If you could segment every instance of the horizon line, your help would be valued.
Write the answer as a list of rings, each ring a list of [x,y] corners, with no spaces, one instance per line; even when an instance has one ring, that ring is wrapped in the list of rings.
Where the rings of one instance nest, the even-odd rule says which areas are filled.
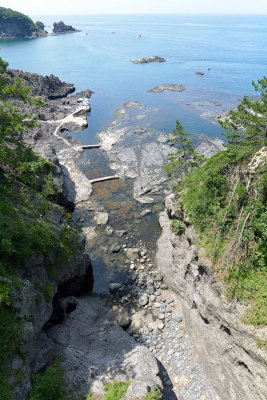
[[[99,16],[104,15],[102,16],[129,15],[158,15],[156,16],[164,15],[175,16],[173,15],[198,16],[251,16],[267,16],[267,12],[263,14],[257,13],[203,13],[187,13],[179,12],[173,13],[167,12],[169,13],[161,12],[156,13],[142,12],[118,12],[116,13],[96,13],[80,14],[76,13],[68,14],[59,14],[55,13],[51,14],[45,14],[41,13],[37,14],[30,14],[28,15],[37,16],[61,16],[59,15],[66,16]]]

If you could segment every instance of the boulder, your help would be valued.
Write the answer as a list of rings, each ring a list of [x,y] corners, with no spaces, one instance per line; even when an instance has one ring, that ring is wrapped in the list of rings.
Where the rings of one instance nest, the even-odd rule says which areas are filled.
[[[110,283],[109,288],[110,293],[113,293],[111,294],[115,293],[122,288],[122,284],[120,283]]]
[[[148,294],[145,293],[143,294],[139,297],[138,301],[141,306],[143,306],[147,305],[149,301],[149,297]]]
[[[106,225],[108,223],[109,217],[108,213],[104,212],[97,212],[94,217],[94,221],[95,221],[97,225]]]

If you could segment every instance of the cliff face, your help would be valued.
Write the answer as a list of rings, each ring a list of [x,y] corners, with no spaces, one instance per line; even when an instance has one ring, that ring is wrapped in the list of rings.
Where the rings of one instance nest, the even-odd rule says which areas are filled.
[[[266,378],[267,360],[266,350],[258,348],[257,342],[266,340],[266,328],[257,328],[243,324],[240,320],[244,310],[240,304],[233,302],[229,302],[224,293],[224,287],[215,276],[210,262],[195,245],[196,236],[192,226],[187,227],[184,235],[176,236],[171,231],[169,217],[175,216],[175,209],[172,203],[174,196],[166,198],[166,209],[160,216],[160,222],[162,233],[158,243],[157,260],[158,266],[162,272],[168,285],[181,300],[183,305],[185,319],[191,335],[195,343],[202,362],[218,394],[222,400],[264,400],[267,396]]]
[[[76,198],[74,184],[66,170],[60,163],[56,151],[67,145],[62,138],[54,134],[59,122],[49,124],[49,130],[45,121],[63,118],[77,108],[80,94],[66,100],[67,95],[75,89],[73,85],[66,84],[55,77],[42,77],[37,75],[8,70],[3,77],[3,82],[15,83],[18,79],[27,86],[32,86],[31,93],[42,97],[44,105],[40,108],[30,103],[24,103],[21,99],[12,97],[12,102],[18,111],[23,114],[30,113],[41,122],[25,134],[21,134],[13,146],[9,146],[8,138],[1,142],[0,175],[0,226],[1,238],[0,283],[0,354],[1,358],[0,375],[0,398],[4,400],[25,400],[31,387],[33,374],[47,367],[55,353],[53,341],[46,334],[47,330],[64,319],[71,312],[75,309],[77,301],[72,297],[91,293],[93,282],[90,260],[85,251],[85,242],[80,230],[71,218]],[[31,162],[35,166],[32,171],[26,168],[22,174],[17,166],[23,164],[25,168]],[[11,161],[6,163],[5,152],[9,152]],[[83,92],[89,97],[91,92]]]
[[[82,237],[77,236],[75,245],[71,256],[67,259],[61,258],[56,250],[50,252],[46,255],[33,254],[22,262],[21,266],[22,276],[19,288],[12,284],[11,289],[13,306],[17,316],[22,322],[22,338],[20,353],[13,356],[11,381],[14,386],[13,398],[17,400],[25,400],[30,389],[32,375],[44,368],[50,363],[54,353],[54,346],[52,340],[47,337],[46,330],[66,314],[68,304],[72,303],[71,295],[76,295],[83,292],[90,293],[93,282],[89,257],[84,252],[84,242]],[[60,241],[60,228],[62,224],[62,211],[55,207],[51,209],[46,218],[46,223],[56,231]],[[22,377],[18,384],[18,374]]]
[[[39,29],[29,17],[21,13],[12,10],[8,8],[0,7],[0,37],[5,38],[33,37],[46,36],[46,31]]]

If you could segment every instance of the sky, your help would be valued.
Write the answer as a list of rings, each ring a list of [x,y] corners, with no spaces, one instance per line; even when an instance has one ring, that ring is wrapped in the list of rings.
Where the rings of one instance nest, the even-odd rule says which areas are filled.
[[[267,14],[267,0],[47,0],[43,1],[29,0],[0,0],[0,5],[4,7],[8,7],[24,13],[28,15],[47,15],[102,14],[117,14],[148,13],[152,14],[159,13],[172,13],[203,14]]]

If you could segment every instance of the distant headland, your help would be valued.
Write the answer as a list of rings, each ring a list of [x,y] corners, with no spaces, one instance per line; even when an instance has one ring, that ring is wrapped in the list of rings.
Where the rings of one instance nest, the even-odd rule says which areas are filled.
[[[45,26],[43,22],[39,21],[35,22],[29,17],[19,12],[13,10],[9,8],[0,7],[0,39],[28,38],[46,37],[50,34],[45,30]],[[79,31],[69,25],[65,25],[63,21],[54,23],[53,34],[61,34],[79,32]]]

